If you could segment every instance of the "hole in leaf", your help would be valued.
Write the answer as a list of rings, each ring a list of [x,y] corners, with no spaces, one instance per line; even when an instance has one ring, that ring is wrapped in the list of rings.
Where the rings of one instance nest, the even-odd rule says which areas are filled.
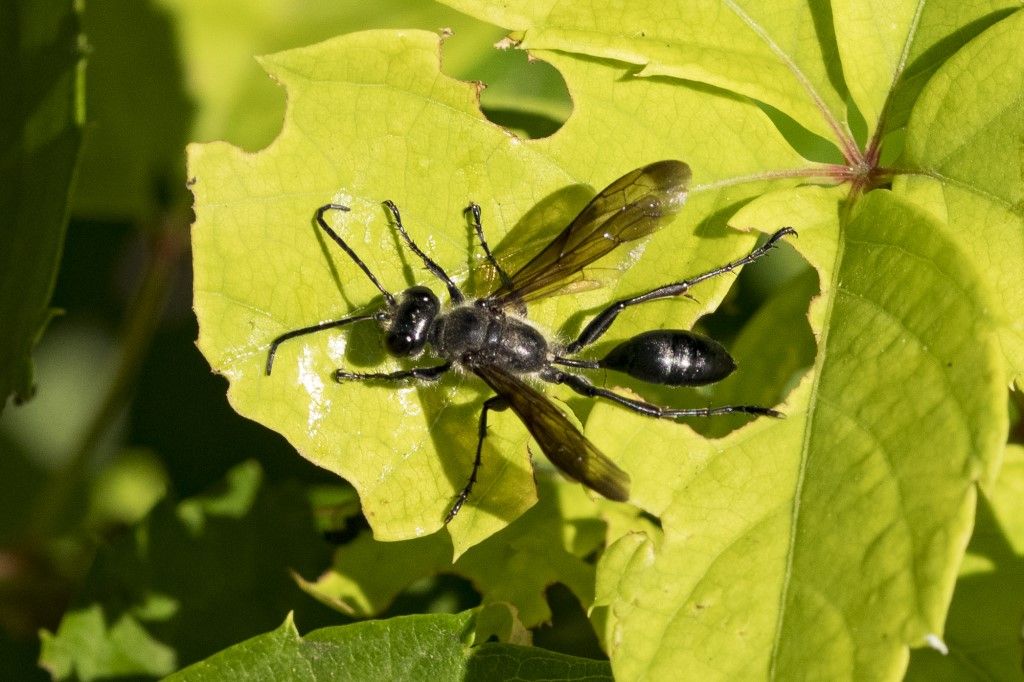
[[[820,292],[817,272],[806,263],[790,245],[782,244],[772,256],[743,269],[718,309],[700,320],[696,327],[724,344],[736,360],[737,369],[731,376],[709,387],[702,397],[710,405],[740,404],[774,406],[781,402],[813,364],[817,346],[806,315],[812,298]],[[695,430],[708,437],[721,437],[754,419],[746,415],[728,415],[706,420],[688,420]]]
[[[478,81],[486,84],[480,95],[481,110],[488,119],[522,137],[533,139],[550,136],[558,130],[571,114],[572,104],[566,83],[561,74],[549,63],[536,59],[530,60],[524,51],[509,49],[505,50],[493,49],[489,56],[458,74],[459,78]]]
[[[614,385],[623,387],[650,403],[677,408],[698,408],[728,405],[753,405],[771,407],[781,403],[812,365],[816,354],[816,344],[806,316],[810,302],[819,290],[817,273],[783,240],[770,256],[742,269],[719,307],[713,313],[703,316],[693,327],[694,331],[709,336],[726,347],[736,362],[738,368],[724,380],[699,388],[673,387],[642,382],[620,373],[614,373]],[[706,437],[719,438],[756,418],[748,415],[735,414],[706,418],[692,417],[682,421]],[[593,356],[599,357],[614,346],[614,341],[594,345]],[[592,410],[593,401],[582,399],[579,403],[570,401],[574,409]]]

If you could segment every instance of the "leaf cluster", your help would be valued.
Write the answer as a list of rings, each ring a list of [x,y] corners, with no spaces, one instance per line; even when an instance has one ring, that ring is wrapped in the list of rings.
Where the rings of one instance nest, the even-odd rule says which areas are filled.
[[[610,679],[1012,679],[1019,676],[1024,472],[1020,400],[1024,369],[1024,17],[1015,3],[891,3],[884,9],[852,2],[613,4],[597,0],[361,4],[163,0],[129,3],[2,3],[0,39],[13,77],[3,80],[3,206],[9,226],[0,255],[0,391],[30,405],[6,407],[0,427],[0,475],[9,487],[0,515],[0,648],[30,676],[34,657],[55,680],[170,676],[174,679]],[[547,394],[633,480],[629,503],[607,502],[554,472],[511,412],[492,413],[478,483],[462,512],[447,526],[443,516],[469,475],[486,386],[470,374],[396,387],[330,380],[334,368],[384,372],[424,363],[388,358],[372,323],[303,337],[281,346],[272,377],[264,376],[267,346],[281,332],[378,308],[381,294],[311,221],[316,207],[334,202],[351,208],[330,223],[391,291],[436,282],[400,244],[381,202],[395,201],[413,238],[467,290],[479,295],[497,287],[462,209],[476,201],[494,255],[513,272],[550,241],[602,186],[657,159],[683,159],[694,171],[686,208],[652,236],[596,262],[575,294],[530,302],[529,317],[558,339],[571,339],[608,302],[701,272],[749,252],[762,234],[793,225],[800,237],[744,273],[703,283],[687,297],[630,308],[594,349],[594,356],[644,329],[697,327],[726,342],[740,369],[726,381],[696,392],[654,387],[597,371],[594,382],[678,408],[733,403],[776,405],[787,418],[671,423],[548,387]],[[43,334],[58,305],[69,311]]]

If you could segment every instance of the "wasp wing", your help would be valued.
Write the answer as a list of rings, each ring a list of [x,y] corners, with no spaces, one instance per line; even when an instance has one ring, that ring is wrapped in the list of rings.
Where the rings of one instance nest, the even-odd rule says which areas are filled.
[[[535,300],[561,289],[570,278],[578,275],[584,267],[612,251],[619,244],[641,238],[659,229],[684,203],[691,174],[689,166],[681,161],[667,160],[653,163],[624,175],[597,194],[559,235],[487,298],[501,305]]]
[[[568,419],[557,407],[541,393],[505,370],[492,366],[476,366],[471,369],[482,378],[501,398],[505,400],[523,423],[550,461],[564,473],[607,498],[616,501],[626,501],[629,497],[630,477],[598,450]]]

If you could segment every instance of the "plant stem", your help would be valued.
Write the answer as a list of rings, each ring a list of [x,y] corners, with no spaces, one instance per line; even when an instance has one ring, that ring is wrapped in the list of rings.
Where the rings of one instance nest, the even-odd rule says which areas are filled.
[[[695,194],[703,192],[712,191],[731,186],[749,183],[792,178],[804,178],[828,180],[845,180],[850,171],[846,166],[834,165],[822,165],[811,167],[762,172],[745,176],[738,176],[692,186],[689,191]]]

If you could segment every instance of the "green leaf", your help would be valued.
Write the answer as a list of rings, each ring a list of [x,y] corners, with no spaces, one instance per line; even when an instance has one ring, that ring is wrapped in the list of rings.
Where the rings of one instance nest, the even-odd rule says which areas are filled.
[[[959,557],[970,531],[974,500],[973,480],[992,477],[1005,431],[1000,356],[975,295],[985,287],[943,225],[887,192],[875,191],[865,197],[844,233],[843,248],[822,289],[830,308],[814,371],[787,400],[783,421],[761,420],[716,442],[681,433],[678,426],[615,413],[606,405],[595,406],[586,431],[594,442],[612,443],[633,479],[633,502],[661,517],[664,539],[657,544],[623,540],[603,560],[617,584],[605,599],[614,619],[609,636],[614,671],[619,678],[658,677],[683,668],[698,677],[734,678],[808,675],[833,679],[898,676],[905,663],[907,647],[940,632]],[[812,222],[799,244],[816,241]],[[778,209],[771,196],[762,208],[768,215]],[[756,202],[744,218],[758,214]]]
[[[172,682],[232,679],[241,681],[275,679],[304,680],[495,680],[610,680],[607,663],[573,657],[529,647],[493,644],[469,648],[473,618],[471,611],[453,615],[409,616],[316,630],[301,638],[290,617],[278,630],[248,640],[168,678]]]
[[[3,244],[0,254],[0,318],[3,322],[3,332],[0,336],[0,411],[12,393],[18,401],[30,398],[33,388],[30,353],[53,314],[49,307],[64,239],[70,191],[80,144],[83,107],[81,94],[83,61],[79,51],[78,14],[69,0],[28,3],[5,0],[0,6],[0,33],[5,75],[0,84],[0,151],[0,210],[5,226]]]
[[[974,533],[958,578],[942,643],[949,653],[926,649],[912,652],[907,680],[1009,680],[1020,676],[1021,648],[1020,638],[1021,604],[1018,598],[1007,596],[1019,594],[1024,567],[1024,449],[1019,444],[1007,447],[1005,460],[1000,477],[978,500],[978,515]]]
[[[1019,274],[1024,270],[1024,153],[1021,146],[1024,130],[1024,45],[1018,39],[1024,27],[1024,14],[1019,12],[984,32],[947,63],[926,86],[907,126],[906,149],[900,162],[912,171],[895,179],[894,188],[955,228],[958,242],[978,265],[997,294],[988,313],[995,326],[1010,369],[1010,379],[1020,384],[1024,379],[1024,282]],[[962,104],[965,91],[970,93],[970,105]]]
[[[58,679],[94,679],[120,675],[163,675],[273,625],[303,598],[290,578],[289,570],[311,571],[327,560],[326,547],[319,544],[305,493],[294,485],[264,486],[260,467],[250,462],[230,470],[225,489],[176,503],[162,502],[135,531],[101,549],[74,605],[68,610],[54,634],[44,632],[40,663]]]
[[[627,11],[614,10],[598,0],[571,2],[540,0],[508,6],[503,3],[482,3],[471,0],[446,0],[447,5],[524,34],[521,47],[532,50],[554,50],[589,55],[640,65],[642,77],[667,76],[699,82],[736,92],[785,112],[807,129],[825,137],[834,132],[822,115],[840,120],[845,112],[844,93],[836,87],[841,85],[826,65],[837,57],[833,36],[819,34],[817,25],[828,20],[826,9],[793,0],[769,5],[753,3],[747,8],[736,2],[679,3],[668,10],[657,2],[631,2]]]

